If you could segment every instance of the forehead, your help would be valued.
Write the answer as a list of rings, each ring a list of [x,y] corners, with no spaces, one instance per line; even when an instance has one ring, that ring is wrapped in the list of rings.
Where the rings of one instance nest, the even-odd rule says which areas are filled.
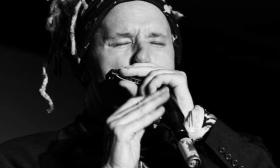
[[[110,11],[109,12],[103,20],[102,25],[102,27],[108,29],[110,33],[113,33],[119,31],[137,31],[137,29],[140,29],[144,31],[153,31],[158,32],[164,34],[171,34],[171,30],[170,29],[169,24],[165,16],[159,8],[152,4],[144,1],[131,1],[127,2],[121,3],[117,5]]]

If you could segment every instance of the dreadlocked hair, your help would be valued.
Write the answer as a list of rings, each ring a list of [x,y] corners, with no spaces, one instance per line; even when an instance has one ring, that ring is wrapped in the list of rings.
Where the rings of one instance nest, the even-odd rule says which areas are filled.
[[[88,50],[87,49],[99,24],[110,10],[119,3],[130,1],[134,0],[46,0],[51,1],[50,8],[50,15],[47,20],[46,28],[50,31],[52,42],[50,48],[50,56],[48,62],[51,66],[53,71],[57,76],[61,74],[62,59],[65,58],[69,60],[71,68],[74,74],[81,82],[86,87],[91,79],[86,67],[87,54]],[[171,6],[166,4],[166,0],[143,0],[151,3],[157,6],[163,12],[167,19],[171,28],[173,36],[176,60],[176,66],[179,66],[181,55],[181,38],[177,22],[183,15],[178,12],[173,10]]]

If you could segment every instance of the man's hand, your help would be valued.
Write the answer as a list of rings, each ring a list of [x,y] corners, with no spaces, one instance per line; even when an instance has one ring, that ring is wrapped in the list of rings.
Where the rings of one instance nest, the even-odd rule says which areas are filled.
[[[168,86],[171,90],[171,92],[175,97],[179,106],[185,117],[187,116],[189,111],[191,111],[194,107],[193,101],[187,85],[187,77],[185,73],[181,71],[179,71],[172,69],[168,69],[161,67],[155,65],[150,63],[138,63],[122,68],[120,72],[125,76],[134,76],[143,77],[145,78],[142,84],[138,90],[140,93],[140,95],[148,95],[157,91],[160,87],[164,85]]]
[[[144,133],[144,129],[151,124],[156,120],[162,116],[165,111],[163,105],[169,98],[169,88],[164,88],[154,92],[148,96],[144,97],[135,97],[130,99],[115,112],[107,119],[107,123],[114,136],[111,145],[111,149],[109,158],[107,163],[104,167],[111,168],[135,168],[138,164],[140,156],[140,142],[142,137]]]

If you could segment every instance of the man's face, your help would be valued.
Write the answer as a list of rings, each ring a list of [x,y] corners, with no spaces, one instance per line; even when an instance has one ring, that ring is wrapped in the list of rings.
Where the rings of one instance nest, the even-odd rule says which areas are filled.
[[[99,78],[102,80],[107,72],[112,69],[117,69],[137,63],[151,63],[164,68],[170,69],[174,69],[174,51],[171,31],[167,20],[163,13],[155,6],[149,3],[142,1],[132,1],[130,2],[120,3],[111,10],[104,19],[95,36],[92,54],[96,63],[100,71]]]

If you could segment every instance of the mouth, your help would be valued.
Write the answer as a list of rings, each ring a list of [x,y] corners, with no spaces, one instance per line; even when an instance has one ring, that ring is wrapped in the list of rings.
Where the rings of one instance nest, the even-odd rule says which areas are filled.
[[[124,76],[120,73],[119,69],[113,69],[109,71],[106,75],[105,79],[108,80],[114,81],[127,80],[134,82],[135,84],[139,86],[140,85],[141,85],[144,79],[143,77],[130,77]]]

